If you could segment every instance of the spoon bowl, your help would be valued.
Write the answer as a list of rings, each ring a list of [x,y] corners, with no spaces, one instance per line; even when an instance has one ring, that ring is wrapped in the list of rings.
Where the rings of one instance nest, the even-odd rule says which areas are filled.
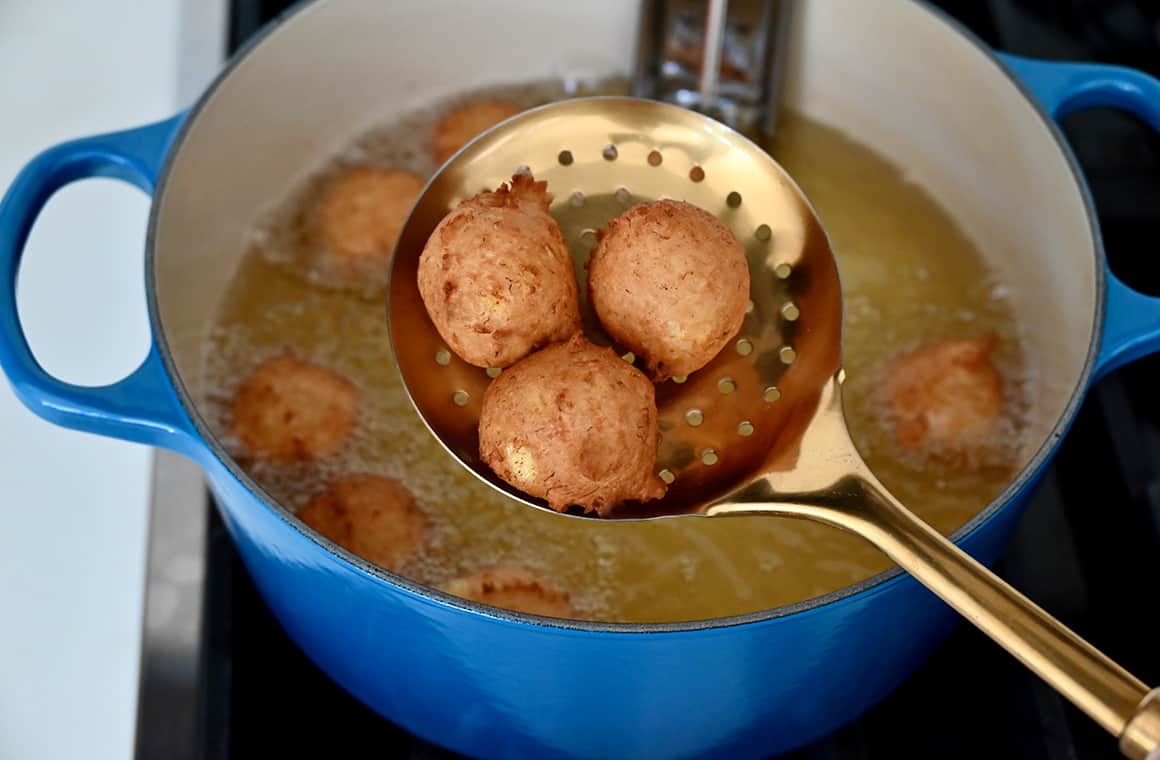
[[[653,101],[619,97],[597,97],[565,101],[524,112],[481,136],[450,159],[425,189],[401,234],[392,262],[389,315],[394,353],[411,399],[428,427],[452,455],[486,482],[528,505],[544,508],[548,505],[499,480],[478,455],[478,426],[483,392],[498,372],[467,364],[447,348],[424,310],[416,280],[419,257],[427,239],[442,217],[461,200],[496,187],[521,171],[545,181],[554,197],[551,210],[569,244],[579,281],[585,332],[594,343],[610,345],[587,299],[586,264],[596,244],[596,231],[637,202],[667,198],[686,201],[712,212],[726,224],[745,249],[750,269],[751,301],[742,328],[707,366],[689,376],[674,378],[657,386],[658,421],[661,431],[657,472],[670,484],[664,499],[617,510],[610,516],[623,519],[699,512],[767,469],[770,451],[782,451],[798,435],[803,411],[816,407],[820,391],[839,369],[842,299],[836,266],[823,226],[797,183],[765,151],[736,131],[692,111]]]

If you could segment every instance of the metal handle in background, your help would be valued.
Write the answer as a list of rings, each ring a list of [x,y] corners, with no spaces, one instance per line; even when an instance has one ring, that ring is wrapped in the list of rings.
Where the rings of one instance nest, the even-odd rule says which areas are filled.
[[[1026,87],[1052,118],[1060,119],[1079,110],[1091,108],[1113,108],[1134,114],[1160,133],[1160,81],[1141,72],[1122,67],[1099,64],[1038,61],[1004,54],[999,57]],[[1131,288],[1109,271],[1107,277],[1105,320],[1096,374],[1101,376],[1124,364],[1160,350],[1160,298],[1145,295]]]
[[[791,13],[790,0],[643,0],[632,92],[633,96],[664,101],[702,112],[744,133],[771,139],[777,128]]]
[[[42,152],[19,173],[0,202],[0,365],[19,399],[34,413],[61,426],[164,447],[189,455],[201,449],[169,381],[155,344],[139,368],[118,382],[101,387],[85,387],[64,382],[46,372],[32,355],[19,318],[16,301],[16,284],[20,260],[32,226],[50,197],[65,184],[91,177],[114,177],[152,194],[167,148],[181,120],[181,116],[135,129],[71,141]]]

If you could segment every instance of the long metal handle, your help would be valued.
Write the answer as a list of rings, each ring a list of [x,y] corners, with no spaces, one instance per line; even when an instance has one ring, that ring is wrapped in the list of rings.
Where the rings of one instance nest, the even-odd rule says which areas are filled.
[[[1123,754],[1136,760],[1160,754],[1160,692],[1149,692],[1144,684],[914,515],[874,481],[858,477],[842,491],[861,494],[860,512],[864,517],[862,535],[971,622],[1115,736],[1120,737]]]
[[[707,108],[718,101],[721,59],[725,42],[725,30],[729,0],[708,0],[708,7],[706,16],[701,67],[699,77],[700,103]]]
[[[776,502],[731,504],[727,512],[735,514],[765,513],[800,517],[842,528],[865,538],[1106,729],[1119,738],[1122,753],[1133,760],[1160,760],[1160,689],[1152,690],[952,543],[903,506],[866,471],[847,476],[820,493],[783,495]]]

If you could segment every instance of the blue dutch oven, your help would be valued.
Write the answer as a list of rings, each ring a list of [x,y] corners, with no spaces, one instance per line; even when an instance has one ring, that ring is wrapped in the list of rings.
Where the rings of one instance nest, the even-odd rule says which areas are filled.
[[[64,143],[32,159],[0,203],[0,363],[19,398],[36,414],[59,425],[178,451],[202,466],[238,550],[269,607],[301,649],[339,684],[382,715],[432,741],[464,753],[494,757],[736,757],[774,754],[805,744],[857,716],[903,681],[952,627],[953,613],[908,576],[893,571],[818,599],[741,617],[660,626],[560,621],[498,610],[450,597],[368,564],[315,533],[263,492],[225,452],[201,417],[200,343],[243,250],[243,231],[256,214],[346,136],[396,110],[480,86],[556,76],[622,74],[630,71],[638,8],[613,0],[583,3],[382,3],[377,0],[323,0],[300,7],[237,56],[191,111],[145,127]],[[1106,371],[1160,348],[1160,301],[1134,292],[1107,271],[1092,203],[1073,157],[1053,121],[1083,107],[1123,108],[1160,130],[1160,83],[1138,72],[1107,66],[1037,62],[995,54],[940,14],[915,3],[814,0],[799,7],[790,43],[787,104],[816,119],[842,126],[905,168],[947,205],[998,265],[1026,332],[1040,384],[1031,446],[1019,474],[1004,493],[952,537],[983,563],[993,562],[1009,539],[1030,493],[1092,382]],[[64,185],[90,177],[117,177],[154,195],[144,267],[154,344],[142,365],[122,381],[98,388],[72,386],[47,374],[34,360],[21,328],[14,295],[21,254],[33,222],[51,195]]]

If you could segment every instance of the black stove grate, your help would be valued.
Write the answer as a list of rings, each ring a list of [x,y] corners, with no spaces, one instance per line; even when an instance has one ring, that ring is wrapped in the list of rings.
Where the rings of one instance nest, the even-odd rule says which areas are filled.
[[[1160,358],[1141,361],[1103,380],[1089,396],[998,570],[1019,588],[1146,681],[1160,683],[1160,663],[1155,654],[1155,631],[1160,629],[1160,610],[1139,603],[1139,589],[1160,586]],[[331,682],[295,648],[267,611],[245,573],[216,514],[210,515],[199,755],[211,759],[290,756],[436,758],[454,757],[375,715]],[[794,760],[921,757],[1041,760],[1093,760],[1119,757],[1113,740],[976,630],[961,624],[916,675],[862,718],[812,746],[791,755]],[[1147,2],[1067,0],[945,1],[938,4],[997,48],[1021,54],[1123,63],[1160,73],[1160,11]],[[1107,111],[1072,116],[1065,127],[1091,183],[1113,268],[1140,289],[1160,292],[1159,260],[1152,249],[1160,229],[1160,139],[1132,119]],[[292,3],[284,0],[232,0],[230,40],[231,50]]]

